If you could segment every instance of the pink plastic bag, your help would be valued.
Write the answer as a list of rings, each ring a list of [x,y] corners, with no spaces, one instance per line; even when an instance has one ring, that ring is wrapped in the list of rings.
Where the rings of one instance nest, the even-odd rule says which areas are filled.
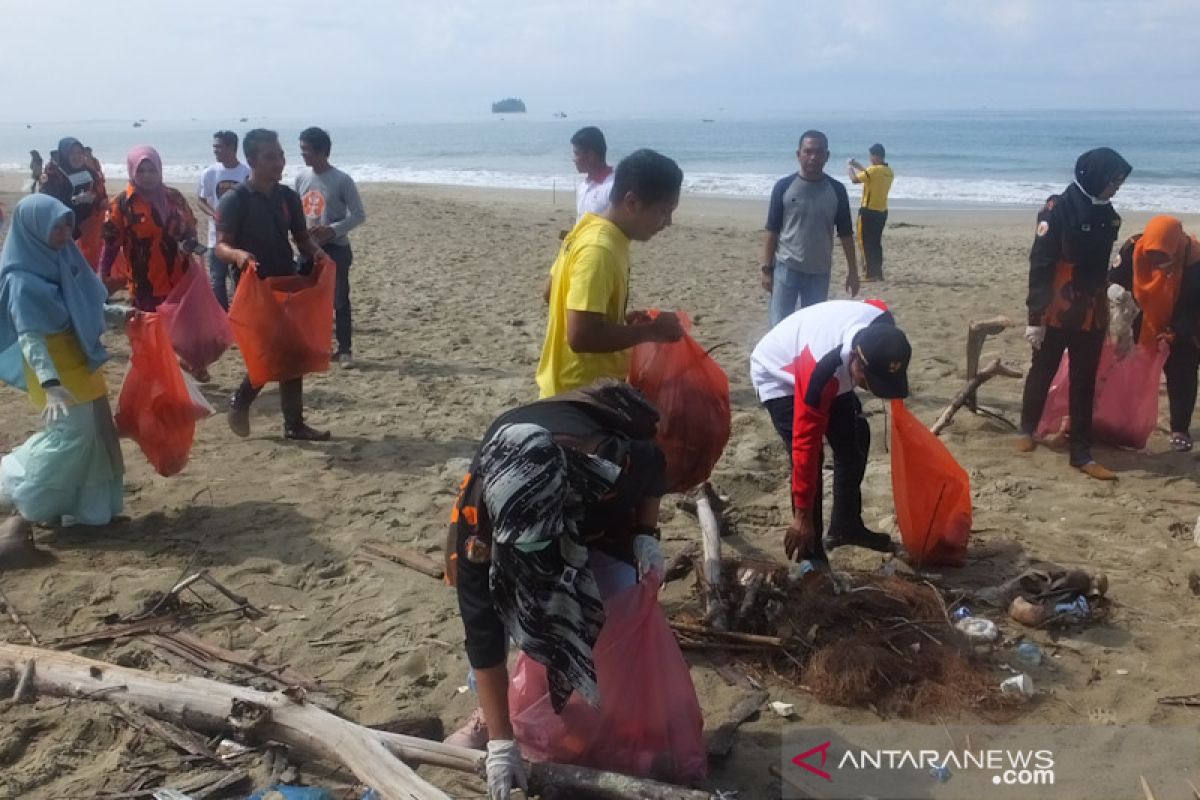
[[[187,364],[196,369],[204,369],[216,362],[234,342],[233,334],[227,314],[217,301],[207,277],[207,273],[199,259],[193,256],[189,269],[157,309],[167,323],[174,349]]]
[[[660,580],[651,578],[616,595],[605,602],[606,620],[593,652],[601,698],[599,707],[592,707],[577,693],[572,694],[560,716],[553,713],[544,667],[521,653],[510,679],[509,702],[514,730],[524,754],[529,758],[567,763],[680,783],[701,779],[707,774],[707,755],[703,735],[703,719],[689,670],[656,596]]]
[[[1097,441],[1134,449],[1144,449],[1158,420],[1159,390],[1163,367],[1169,352],[1166,346],[1155,348],[1135,346],[1122,357],[1111,342],[1106,340],[1103,347],[1097,377],[1093,416],[1093,435]],[[1038,436],[1046,438],[1069,430],[1069,355],[1064,353],[1051,387],[1037,431]]]

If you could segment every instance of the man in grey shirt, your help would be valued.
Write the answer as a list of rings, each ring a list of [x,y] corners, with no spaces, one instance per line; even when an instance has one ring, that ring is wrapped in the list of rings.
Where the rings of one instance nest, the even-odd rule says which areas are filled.
[[[801,137],[797,154],[800,170],[779,180],[773,190],[769,208],[761,270],[762,287],[771,294],[770,322],[773,327],[796,310],[828,299],[832,268],[834,233],[840,239],[847,263],[846,291],[853,297],[857,295],[859,287],[852,221],[847,191],[842,183],[824,173],[829,154],[827,136],[820,131],[808,130]]]
[[[353,178],[330,164],[331,140],[327,131],[311,126],[300,133],[301,154],[307,167],[295,180],[295,190],[301,197],[310,236],[336,264],[336,282],[334,299],[336,351],[334,358],[342,367],[352,366],[351,310],[349,273],[353,258],[348,233],[366,220],[365,212]]]

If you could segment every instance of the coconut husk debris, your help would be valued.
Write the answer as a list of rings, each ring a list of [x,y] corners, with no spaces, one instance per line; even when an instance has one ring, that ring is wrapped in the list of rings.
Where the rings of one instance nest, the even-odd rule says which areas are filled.
[[[1021,702],[999,692],[1000,676],[953,625],[942,595],[932,584],[901,574],[811,572],[802,576],[775,561],[724,561],[721,595],[732,610],[730,631],[706,634],[699,620],[680,616],[676,630],[684,647],[719,642],[724,651],[803,689],[825,704],[871,708],[884,715],[918,719],[946,718],[965,710],[1001,712]]]

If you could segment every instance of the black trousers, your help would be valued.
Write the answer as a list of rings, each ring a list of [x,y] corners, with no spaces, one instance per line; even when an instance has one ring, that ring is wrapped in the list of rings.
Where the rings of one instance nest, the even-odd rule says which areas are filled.
[[[334,301],[335,323],[335,335],[338,353],[352,353],[351,305],[350,300],[350,269],[353,259],[353,253],[350,246],[327,243],[322,248],[336,264],[336,275]]]
[[[836,397],[830,409],[830,417],[825,437],[833,454],[833,485],[830,530],[863,528],[861,483],[864,477],[870,446],[870,427],[862,412],[862,406],[855,392],[851,391]],[[791,461],[795,397],[791,396],[766,401],[764,405]],[[824,456],[823,449],[812,511],[814,526],[819,535],[824,531],[823,508],[823,468]],[[818,535],[814,544],[814,551],[806,555],[824,558],[824,548]]]
[[[1049,389],[1064,352],[1070,355],[1069,370],[1070,460],[1072,465],[1081,466],[1091,461],[1092,427],[1095,388],[1099,363],[1105,336],[1103,331],[1071,330],[1047,326],[1045,339],[1041,347],[1033,351],[1032,364],[1024,384],[1020,429],[1023,434],[1032,435],[1036,429],[1043,412]]]
[[[859,234],[865,262],[864,269],[866,277],[879,280],[883,280],[883,261],[882,238],[888,215],[888,211],[877,211],[859,207]]]
[[[1172,345],[1169,357],[1164,366],[1164,373],[1166,377],[1170,414],[1170,426],[1172,432],[1188,433],[1197,399],[1198,387],[1200,380],[1200,347],[1190,340],[1179,339]]]
[[[303,377],[279,382],[280,403],[286,429],[293,429],[303,426],[304,422],[303,405]],[[248,409],[264,387],[254,387],[247,375],[234,394],[230,404],[239,409]]]

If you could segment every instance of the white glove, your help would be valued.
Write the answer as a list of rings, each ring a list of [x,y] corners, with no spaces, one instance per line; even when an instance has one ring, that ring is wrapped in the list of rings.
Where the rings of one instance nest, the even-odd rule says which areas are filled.
[[[1025,338],[1034,349],[1040,349],[1044,341],[1046,334],[1046,326],[1027,326],[1025,330]]]
[[[1124,302],[1130,293],[1123,287],[1118,284],[1111,284],[1108,288],[1107,293],[1108,299],[1115,304],[1120,304]]]
[[[665,563],[660,544],[658,540],[652,536],[643,534],[635,536],[633,543],[633,550],[637,565],[638,577],[640,579],[650,572],[657,570],[661,576],[665,570]]]
[[[75,403],[74,397],[63,386],[51,386],[44,389],[46,397],[46,406],[42,413],[42,418],[45,423],[55,422],[68,416],[70,406]]]
[[[509,800],[511,791],[518,787],[528,793],[528,783],[520,750],[516,742],[511,740],[490,740],[487,744],[486,769],[489,800]]]

